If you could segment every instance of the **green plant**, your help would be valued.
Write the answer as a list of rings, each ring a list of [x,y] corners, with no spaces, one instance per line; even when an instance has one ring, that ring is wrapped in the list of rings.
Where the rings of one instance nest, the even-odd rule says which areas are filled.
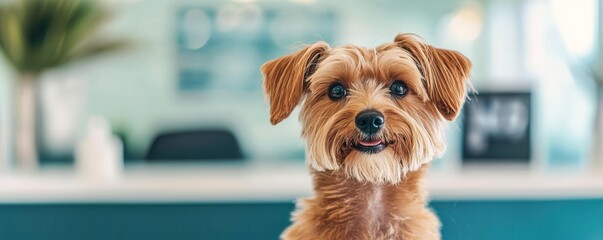
[[[94,0],[0,0],[0,50],[5,56],[9,64],[13,66],[18,75],[15,85],[16,89],[14,111],[15,137],[14,142],[18,165],[25,169],[32,169],[37,165],[36,128],[36,83],[41,73],[48,69],[58,67],[77,60],[122,48],[128,44],[122,40],[108,40],[96,36],[100,26],[108,20],[110,16],[109,12]]]
[[[93,37],[99,28],[110,16],[109,12],[95,1],[84,0],[14,0],[0,4],[0,48],[11,65],[20,73],[38,74],[47,69],[59,66],[72,61],[117,49],[125,46],[125,42],[121,40],[99,40]]]

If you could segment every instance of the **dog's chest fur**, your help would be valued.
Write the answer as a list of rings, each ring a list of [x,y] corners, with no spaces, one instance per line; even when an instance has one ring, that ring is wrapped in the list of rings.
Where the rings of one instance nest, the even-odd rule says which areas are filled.
[[[330,172],[314,172],[315,197],[303,200],[299,203],[298,210],[294,215],[295,223],[283,235],[283,239],[359,239],[439,239],[439,223],[433,214],[425,205],[425,195],[420,182],[424,169],[420,171],[408,174],[403,182],[397,185],[381,185],[369,183],[359,183],[341,174]]]

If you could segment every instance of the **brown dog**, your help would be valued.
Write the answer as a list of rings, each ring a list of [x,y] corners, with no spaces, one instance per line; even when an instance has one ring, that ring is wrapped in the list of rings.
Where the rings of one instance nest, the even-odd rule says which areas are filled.
[[[272,124],[277,124],[285,118],[303,101],[300,117],[302,124],[302,135],[307,141],[307,161],[311,168],[316,196],[298,202],[298,209],[293,215],[293,224],[282,234],[281,239],[319,240],[390,239],[440,239],[440,222],[426,205],[426,195],[422,186],[422,178],[431,160],[441,155],[445,150],[445,122],[455,119],[465,101],[467,80],[471,69],[471,62],[458,52],[435,48],[420,41],[415,35],[399,34],[392,43],[387,43],[372,49],[354,46],[331,48],[324,42],[315,43],[295,53],[265,63],[262,67],[265,93],[270,103],[270,119]]]

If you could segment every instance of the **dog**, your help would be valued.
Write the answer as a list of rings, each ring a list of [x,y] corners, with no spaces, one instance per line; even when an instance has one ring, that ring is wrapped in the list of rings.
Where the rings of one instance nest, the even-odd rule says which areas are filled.
[[[371,49],[352,45],[332,48],[325,42],[318,42],[307,46],[295,53],[266,62],[261,68],[264,77],[263,84],[265,95],[270,106],[270,121],[274,126],[289,116],[296,106],[301,105],[300,120],[302,127],[302,136],[306,142],[307,161],[312,177],[315,196],[298,201],[296,210],[292,215],[293,224],[282,233],[281,239],[299,240],[432,239],[440,239],[440,221],[427,206],[427,195],[422,185],[422,180],[431,160],[440,157],[445,150],[445,133],[446,121],[452,121],[457,117],[464,103],[472,64],[465,56],[456,51],[437,48],[427,44],[415,34],[398,34],[393,41]]]

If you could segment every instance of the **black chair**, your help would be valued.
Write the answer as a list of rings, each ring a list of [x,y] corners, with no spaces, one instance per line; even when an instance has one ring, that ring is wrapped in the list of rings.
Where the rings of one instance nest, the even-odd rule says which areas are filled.
[[[244,159],[244,155],[236,138],[233,133],[227,130],[217,129],[208,129],[206,130],[198,130],[164,133],[157,136],[153,142],[147,155],[147,159],[152,161],[163,160],[188,160],[192,161],[205,160],[240,160]]]

